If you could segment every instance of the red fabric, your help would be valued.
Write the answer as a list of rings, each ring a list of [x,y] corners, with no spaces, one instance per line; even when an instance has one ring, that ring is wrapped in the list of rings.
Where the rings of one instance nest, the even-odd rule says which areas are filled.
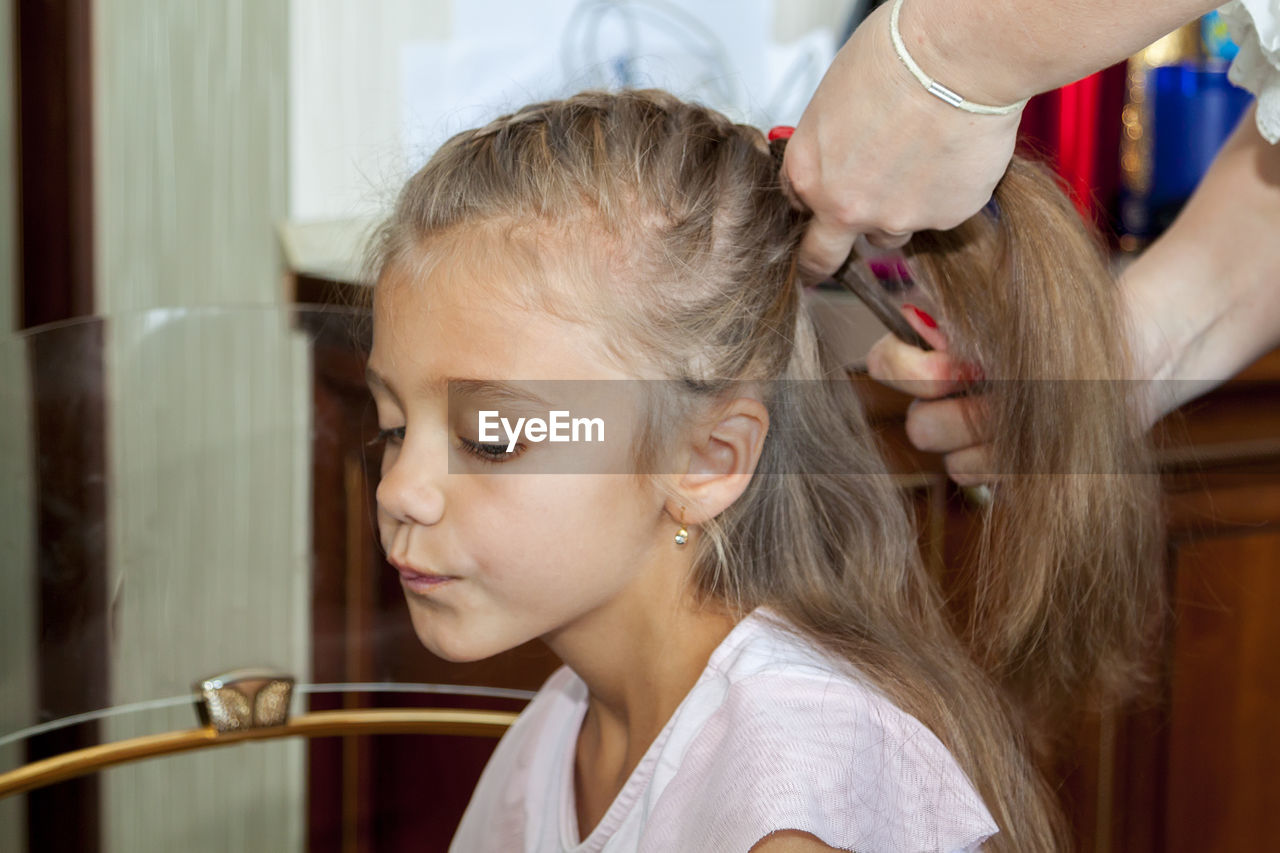
[[[1101,225],[1108,223],[1113,217],[1120,183],[1119,156],[1121,121],[1127,72],[1123,62],[1062,88],[1033,98],[1024,111],[1019,133],[1020,143],[1025,152],[1045,160],[1056,170],[1083,216]]]

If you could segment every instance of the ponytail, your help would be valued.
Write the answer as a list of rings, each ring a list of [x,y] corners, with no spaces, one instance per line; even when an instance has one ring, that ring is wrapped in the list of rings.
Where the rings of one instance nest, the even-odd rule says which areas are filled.
[[[941,309],[955,358],[978,364],[987,378],[982,399],[992,446],[994,498],[983,514],[975,560],[965,569],[974,602],[963,632],[982,660],[1042,724],[1059,725],[1088,698],[1097,703],[1121,700],[1139,684],[1163,613],[1157,487],[1132,382],[1117,289],[1101,249],[1072,204],[1043,167],[1016,157],[995,192],[995,214],[981,213],[952,231],[919,233],[908,251]]]
[[[1085,705],[1120,701],[1140,683],[1162,609],[1156,479],[1148,474],[1149,450],[1137,417],[1115,287],[1099,248],[1073,207],[1042,167],[1016,159],[996,191],[997,216],[981,213],[953,231],[919,233],[907,247],[908,260],[939,307],[956,358],[980,364],[986,377],[982,397],[992,438],[993,500],[981,510],[977,546],[967,566],[949,566],[947,596],[921,563],[911,509],[886,468],[853,388],[817,339],[807,315],[798,314],[791,360],[770,405],[770,433],[749,490],[707,533],[708,556],[699,579],[711,591],[747,607],[766,603],[934,730],[973,778],[1003,832],[986,843],[990,850],[1065,850],[1068,836],[1054,794],[1035,762],[1049,759],[1053,740]]]

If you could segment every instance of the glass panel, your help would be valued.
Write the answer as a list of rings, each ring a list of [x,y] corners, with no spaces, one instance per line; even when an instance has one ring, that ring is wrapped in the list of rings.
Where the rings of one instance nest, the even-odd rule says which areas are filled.
[[[0,554],[0,772],[70,749],[197,726],[195,681],[242,667],[268,667],[297,679],[291,712],[363,707],[462,706],[518,710],[556,664],[546,652],[521,648],[499,660],[461,667],[435,659],[417,643],[395,574],[384,565],[372,529],[378,458],[367,445],[377,426],[362,375],[370,325],[360,309],[247,307],[171,309],[69,322],[12,335],[0,345]],[[201,836],[222,849],[300,849],[305,839],[378,838],[390,831],[447,838],[490,749],[490,739],[459,751],[429,737],[275,742],[155,760],[109,771],[77,790],[68,782],[36,795],[98,816],[93,833],[102,849],[200,849]],[[384,789],[423,771],[453,792],[438,812],[396,802]],[[41,832],[58,829],[26,796],[0,801],[0,833],[11,842],[17,821],[41,821]]]

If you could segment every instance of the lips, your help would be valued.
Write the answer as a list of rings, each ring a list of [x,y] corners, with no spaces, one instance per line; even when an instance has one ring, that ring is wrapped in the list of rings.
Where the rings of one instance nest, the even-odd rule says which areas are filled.
[[[455,576],[451,576],[420,570],[400,561],[393,559],[389,559],[390,564],[396,569],[401,578],[402,585],[416,592],[425,592],[433,590],[459,579]]]

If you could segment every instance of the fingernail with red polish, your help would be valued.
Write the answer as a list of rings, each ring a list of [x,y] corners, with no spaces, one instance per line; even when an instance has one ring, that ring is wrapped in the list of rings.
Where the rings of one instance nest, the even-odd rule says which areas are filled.
[[[788,139],[794,134],[795,128],[791,126],[775,126],[768,131],[767,137],[768,141],[773,141],[777,139]]]
[[[903,306],[913,311],[928,328],[935,329],[939,326],[932,316],[913,305],[908,303]]]

